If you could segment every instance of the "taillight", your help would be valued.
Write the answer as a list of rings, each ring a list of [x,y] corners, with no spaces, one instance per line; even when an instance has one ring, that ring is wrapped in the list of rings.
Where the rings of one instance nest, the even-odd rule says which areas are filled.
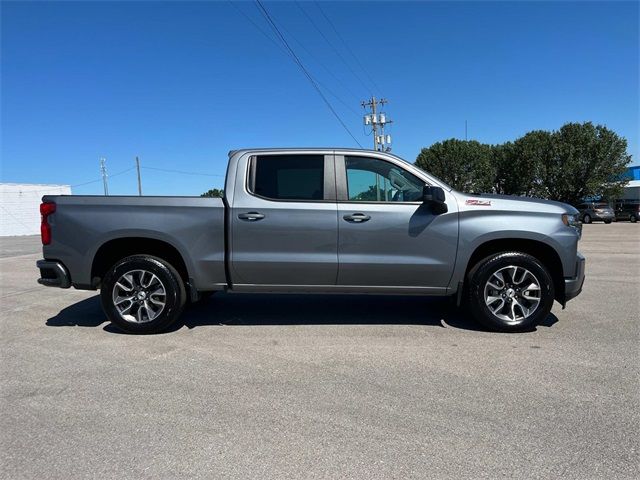
[[[43,245],[50,245],[52,237],[51,234],[51,227],[48,222],[48,217],[56,211],[56,204],[52,202],[44,202],[40,205],[41,221],[41,239]]]

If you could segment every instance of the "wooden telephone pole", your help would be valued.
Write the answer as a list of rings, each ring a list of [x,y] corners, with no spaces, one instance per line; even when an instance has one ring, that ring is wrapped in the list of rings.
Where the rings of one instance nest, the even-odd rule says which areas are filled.
[[[140,165],[139,158],[137,155],[135,159],[136,161],[137,176],[138,186],[138,190],[139,196],[142,196],[141,176],[140,169]]]

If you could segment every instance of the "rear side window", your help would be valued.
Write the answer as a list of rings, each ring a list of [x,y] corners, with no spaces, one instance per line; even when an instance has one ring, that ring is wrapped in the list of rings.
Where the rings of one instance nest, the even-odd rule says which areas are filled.
[[[250,186],[250,190],[257,195],[274,200],[322,200],[324,196],[324,155],[264,155],[253,158]]]

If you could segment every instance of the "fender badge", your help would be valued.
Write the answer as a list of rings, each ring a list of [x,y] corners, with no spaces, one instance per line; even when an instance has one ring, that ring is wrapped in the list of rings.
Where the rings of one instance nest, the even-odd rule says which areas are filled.
[[[474,206],[491,206],[491,200],[470,199],[465,200],[465,205]]]

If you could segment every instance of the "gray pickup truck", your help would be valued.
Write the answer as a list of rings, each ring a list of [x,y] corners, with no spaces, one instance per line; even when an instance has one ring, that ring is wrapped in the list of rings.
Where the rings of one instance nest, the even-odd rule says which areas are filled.
[[[575,207],[552,201],[492,195],[471,195],[457,192],[429,174],[391,154],[364,150],[316,148],[312,149],[245,149],[230,152],[223,198],[124,196],[45,196],[41,205],[43,260],[37,261],[41,285],[101,291],[101,301],[107,318],[126,331],[138,333],[161,332],[178,319],[186,303],[193,302],[216,291],[399,294],[451,296],[485,326],[506,332],[532,328],[549,314],[554,299],[563,305],[581,292],[586,261],[576,248],[582,232]]]

